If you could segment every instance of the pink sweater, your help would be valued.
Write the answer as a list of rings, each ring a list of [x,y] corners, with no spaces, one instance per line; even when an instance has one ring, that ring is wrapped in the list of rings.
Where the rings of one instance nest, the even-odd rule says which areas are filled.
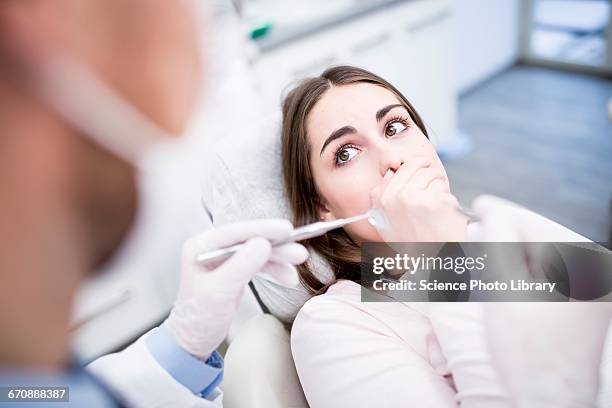
[[[481,314],[481,305],[472,303],[361,303],[361,287],[352,281],[339,281],[330,288],[326,294],[309,299],[296,317],[291,334],[291,346],[297,370],[306,396],[311,408],[370,407],[468,407],[505,408],[509,406],[507,396],[493,367],[485,340]]]

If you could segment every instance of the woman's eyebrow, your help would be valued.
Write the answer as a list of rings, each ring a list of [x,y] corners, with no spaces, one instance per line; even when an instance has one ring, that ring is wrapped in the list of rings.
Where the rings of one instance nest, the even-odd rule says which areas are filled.
[[[320,157],[327,146],[330,143],[336,139],[337,139],[347,134],[352,134],[357,132],[355,128],[351,126],[344,126],[340,128],[331,133],[330,135],[325,141],[322,147],[320,153]]]
[[[389,105],[382,108],[376,113],[376,121],[379,122],[383,119],[386,114],[392,109],[398,107],[403,107],[403,105],[399,104],[392,104],[394,105]]]

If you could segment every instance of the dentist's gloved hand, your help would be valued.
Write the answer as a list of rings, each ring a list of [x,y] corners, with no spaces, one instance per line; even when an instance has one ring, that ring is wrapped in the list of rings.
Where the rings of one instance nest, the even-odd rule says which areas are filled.
[[[512,400],[512,406],[516,408],[547,407],[593,407],[598,390],[599,372],[604,342],[612,313],[612,304],[604,302],[570,302],[562,303],[503,302],[485,304],[485,330],[496,365]],[[502,242],[524,242],[523,248],[527,255],[524,263],[518,263],[516,254],[506,254],[513,276],[526,279],[533,273],[527,260],[534,257],[537,247],[529,242],[586,242],[586,238],[542,216],[501,198],[490,196],[480,196],[473,202],[472,209],[481,219],[479,229],[471,239],[475,241]]]
[[[237,223],[208,230],[190,239],[184,244],[181,265],[182,270],[178,296],[174,307],[166,323],[170,331],[179,345],[189,353],[203,360],[207,359],[225,338],[245,287],[255,274],[261,271],[271,274],[276,280],[288,286],[295,286],[298,282],[298,275],[293,265],[301,264],[308,258],[308,252],[301,244],[291,243],[272,248],[270,242],[287,238],[294,228],[289,221],[277,219],[268,219]],[[239,243],[245,242],[245,246],[231,257],[219,265],[203,266],[195,262],[196,254]]]
[[[567,272],[572,270],[557,269],[549,267],[544,271],[543,264],[547,262],[553,265],[562,259],[550,255],[556,252],[551,250],[550,242],[587,243],[593,243],[589,239],[545,217],[515,203],[501,198],[489,195],[481,195],[472,202],[472,210],[481,221],[471,226],[469,240],[479,242],[514,242],[518,244],[499,247],[490,247],[489,251],[500,251],[494,256],[489,258],[489,269],[504,279],[523,279],[527,281],[559,279],[561,281],[567,281],[572,291],[568,293],[568,288],[559,291],[566,295],[575,295],[579,300],[581,293],[576,292],[580,287],[583,293],[588,287],[582,284],[583,275]]]
[[[591,242],[589,239],[551,220],[513,202],[491,195],[481,195],[472,202],[472,209],[480,219],[480,225],[475,234],[476,238],[480,237],[483,241],[496,242]]]

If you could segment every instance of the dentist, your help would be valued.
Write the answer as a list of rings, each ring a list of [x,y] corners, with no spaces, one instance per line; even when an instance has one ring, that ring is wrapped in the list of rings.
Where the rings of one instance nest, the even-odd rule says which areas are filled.
[[[269,241],[286,238],[294,227],[285,220],[259,220],[209,230],[187,241],[183,249],[179,295],[168,319],[121,352],[97,359],[85,371],[71,355],[68,329],[73,298],[81,283],[118,251],[131,228],[138,204],[138,178],[145,155],[184,130],[199,82],[200,65],[195,24],[188,1],[134,0],[111,2],[103,0],[8,0],[0,2],[0,157],[0,231],[0,406],[25,406],[7,397],[9,390],[30,387],[68,387],[68,401],[57,406],[118,407],[220,407],[223,395],[217,386],[222,379],[223,361],[215,350],[225,336],[245,286],[255,273],[265,268],[286,282],[296,277],[293,266],[306,260],[307,252],[300,244],[290,244],[272,249]],[[244,241],[244,248],[223,264],[205,268],[193,262],[197,253]]]

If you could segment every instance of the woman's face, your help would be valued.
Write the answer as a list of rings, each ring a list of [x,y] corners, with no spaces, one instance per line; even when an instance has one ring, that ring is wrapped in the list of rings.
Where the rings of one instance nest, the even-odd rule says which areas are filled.
[[[310,166],[321,201],[320,215],[322,219],[329,220],[357,215],[366,211],[370,206],[370,191],[382,183],[383,177],[388,170],[396,171],[401,164],[424,158],[430,159],[432,167],[437,167],[443,171],[447,188],[449,183],[444,169],[431,143],[412,120],[407,110],[392,92],[380,86],[367,83],[358,83],[350,85],[336,86],[326,91],[307,116],[306,129],[310,146]],[[348,234],[358,243],[365,241],[381,241],[380,235],[366,220],[344,227]]]

